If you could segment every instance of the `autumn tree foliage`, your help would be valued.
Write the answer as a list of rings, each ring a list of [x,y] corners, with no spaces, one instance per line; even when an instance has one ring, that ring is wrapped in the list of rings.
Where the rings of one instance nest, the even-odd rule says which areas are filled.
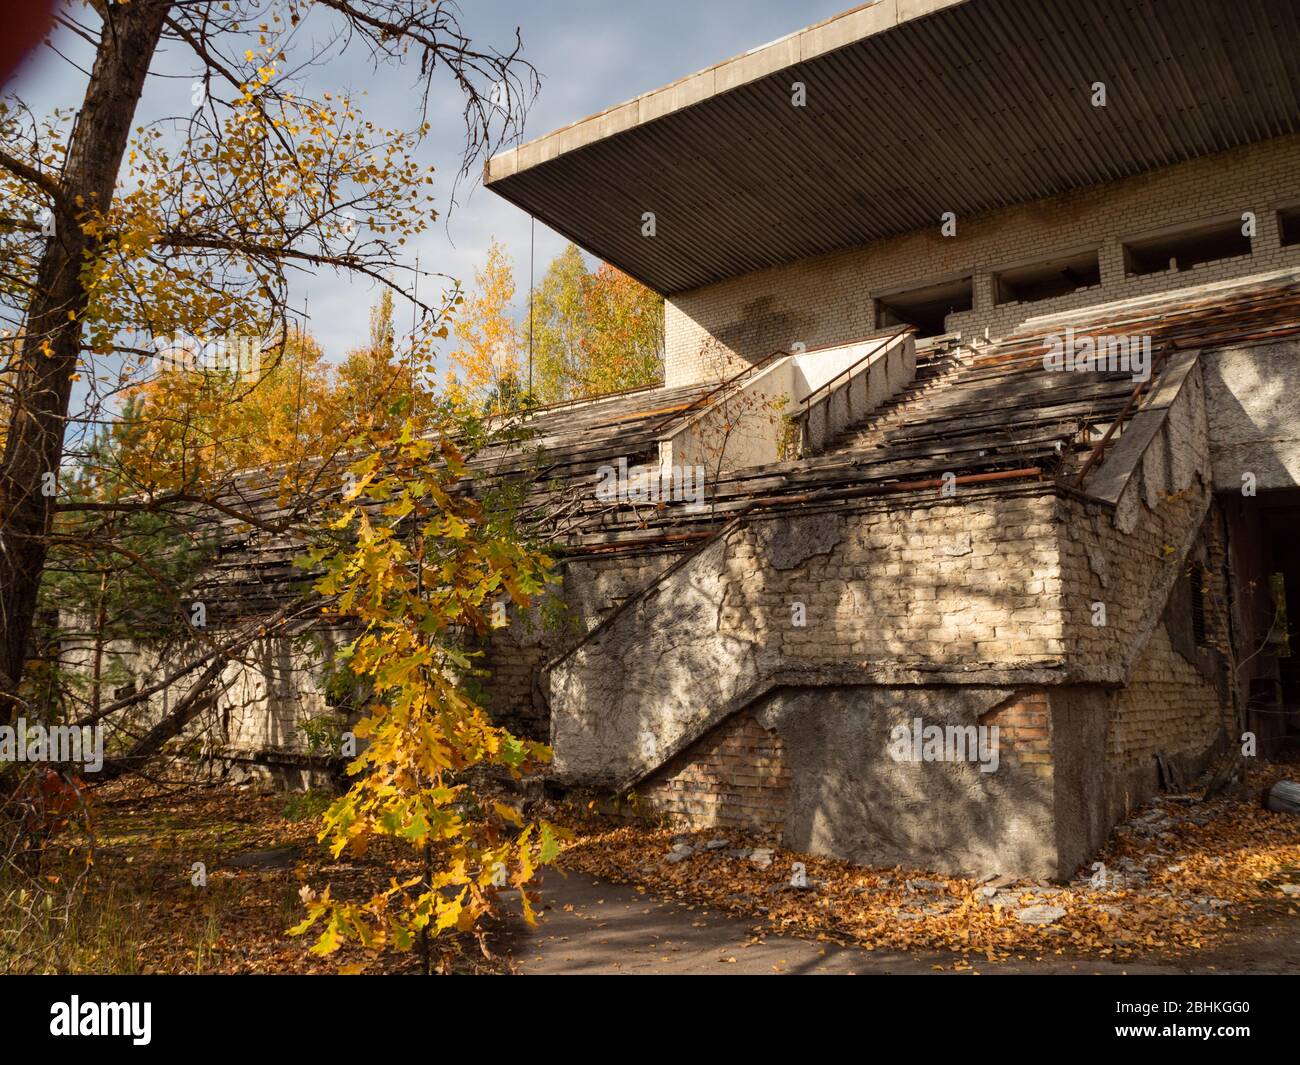
[[[42,693],[45,712],[65,721],[98,714],[110,691],[130,681],[132,653],[116,650],[116,642],[184,644],[190,637],[190,592],[217,551],[210,524],[203,521],[204,495],[226,484],[269,483],[281,504],[320,494],[337,483],[339,457],[395,439],[408,416],[430,409],[433,397],[397,358],[390,297],[381,297],[372,312],[370,343],[350,353],[342,365],[329,364],[315,340],[300,329],[262,353],[270,362],[239,372],[174,365],[123,391],[120,412],[70,461],[65,472],[66,498],[53,530],[32,640],[35,666],[29,688]],[[79,652],[89,648],[89,669]]]
[[[518,393],[522,355],[526,359],[521,332],[514,319],[512,306],[516,292],[513,263],[504,247],[493,237],[483,267],[475,271],[474,286],[457,309],[453,328],[456,344],[449,355],[446,389],[451,396],[499,407],[501,398]]]
[[[458,289],[418,296],[406,248],[438,218],[431,168],[418,160],[430,129],[423,108],[447,105],[444,80],[465,123],[464,176],[517,129],[538,82],[515,37],[500,49],[479,45],[462,30],[456,5],[438,0],[98,0],[59,9],[58,24],[93,50],[78,100],[44,115],[11,95],[0,103],[0,441],[0,720],[120,724],[155,692],[174,685],[163,719],[138,732],[122,727],[115,773],[156,753],[216,697],[224,668],[267,632],[297,633],[320,621],[320,592],[312,592],[217,635],[178,620],[173,672],[123,694],[106,692],[108,677],[56,693],[45,665],[62,653],[62,622],[50,603],[88,613],[97,639],[151,633],[127,600],[167,618],[203,564],[203,532],[223,522],[301,546],[319,543],[321,498],[338,498],[343,467],[361,454],[392,454],[408,421],[430,413],[434,388],[422,355],[447,334],[445,314]],[[319,269],[339,272],[414,303],[419,321],[409,338],[396,337],[390,303],[382,304],[369,342],[334,369],[289,306],[293,277]],[[387,126],[368,119],[350,94],[327,86],[331,61],[358,49],[379,68],[410,59],[421,83],[410,124]],[[209,353],[222,344],[257,353],[253,363],[175,368],[161,353]],[[464,595],[462,574],[434,569],[419,578],[430,593],[438,580]],[[451,720],[426,714],[419,729],[428,737]],[[178,63],[197,74],[176,93]],[[454,555],[447,565],[474,565],[473,556]],[[483,550],[507,542],[495,530]],[[5,766],[0,791],[14,792]],[[492,582],[472,571],[471,586]],[[156,118],[158,102],[176,111]]]
[[[370,312],[368,343],[349,352],[336,374],[333,401],[340,420],[365,430],[398,428],[402,423],[400,418],[395,418],[398,402],[404,397],[416,397],[426,393],[428,382],[421,382],[410,360],[401,360],[399,355],[391,290],[384,289]],[[415,411],[406,409],[407,416]]]
[[[466,447],[488,443],[492,433],[465,408],[446,403],[432,419],[410,420],[393,448],[368,453],[349,467],[353,483],[331,528],[336,535],[303,557],[304,568],[324,571],[315,587],[359,633],[341,656],[372,695],[355,733],[365,747],[348,768],[354,784],[326,813],[321,837],[335,854],[361,854],[376,837],[393,837],[412,847],[424,869],[365,900],[347,900],[306,888],[307,916],[292,932],[319,931],[312,951],[328,956],[350,939],[370,951],[423,949],[426,971],[444,964],[448,951],[434,943],[446,932],[473,932],[496,907],[501,890],[517,888],[525,918],[534,919],[529,887],[534,870],[558,854],[558,831],[546,823],[526,823],[513,804],[493,799],[468,782],[492,771],[517,779],[550,760],[549,748],[495,727],[463,681],[476,656],[468,642],[505,622],[507,605],[526,609],[551,577],[550,560],[516,530],[509,493],[471,492]]]
[[[579,250],[570,243],[549,267],[534,300],[533,321],[537,392],[544,403],[584,396],[601,394],[653,384],[662,379],[663,337],[663,298],[606,262],[589,272]]]
[[[291,463],[309,449],[315,455],[317,435],[336,419],[330,405],[330,369],[317,342],[309,335],[295,329],[278,345],[270,365],[247,374],[231,371],[199,371],[183,366],[165,369],[140,385],[125,389],[126,406],[113,428],[121,443],[121,471],[133,493],[160,494],[175,490],[202,493],[242,472],[256,470],[262,465]]]
[[[365,50],[378,65],[417,59],[427,105],[436,78],[455,85],[466,126],[465,172],[514,132],[537,83],[515,40],[503,50],[477,47],[463,31],[452,3],[409,4],[408,0],[283,0],[279,3],[106,0],[58,14],[59,25],[88,42],[95,52],[78,104],[41,116],[12,96],[0,104],[0,299],[13,347],[4,367],[7,417],[0,466],[0,693],[4,720],[34,709],[22,687],[39,590],[57,521],[88,504],[68,498],[64,464],[153,365],[160,340],[258,337],[264,349],[286,346],[292,334],[288,295],[294,270],[334,269],[398,290],[434,319],[446,308],[415,297],[402,247],[436,219],[431,169],[415,159],[428,126],[419,114],[410,128],[386,128],[364,118],[354,99],[339,91],[310,91],[296,72],[326,65],[344,48]],[[187,57],[201,74],[188,94],[166,93],[180,109],[167,121],[143,121],[138,115],[161,50]],[[189,491],[114,503],[161,513],[196,506]],[[308,14],[339,32],[309,39],[296,31]],[[208,482],[199,503],[212,506],[230,486]],[[83,410],[72,411],[74,387],[90,393]],[[198,448],[208,470],[226,461]],[[182,464],[166,474],[188,482],[189,469]],[[299,354],[304,376],[313,368],[306,350]]]
[[[571,243],[550,265],[532,300],[533,352],[532,398],[545,404],[646,386],[662,380],[663,338],[663,298],[605,262],[589,271],[580,250]],[[516,286],[513,259],[494,237],[483,267],[476,272],[474,289],[457,309],[454,331],[457,343],[449,355],[449,390],[454,396],[471,397],[492,408],[508,407],[528,392],[528,309]]]
[[[198,370],[187,364],[169,367],[123,392],[127,403],[110,429],[118,444],[116,479],[132,493],[156,499],[173,492],[194,500],[241,475],[257,471],[273,476],[282,503],[301,498],[319,489],[322,477],[336,477],[331,464],[362,442],[388,441],[396,437],[408,417],[430,409],[433,399],[430,379],[414,373],[398,351],[393,323],[391,293],[385,292],[372,309],[368,344],[350,351],[341,364],[329,363],[316,339],[296,325],[283,339],[256,353],[264,362],[243,370]]]

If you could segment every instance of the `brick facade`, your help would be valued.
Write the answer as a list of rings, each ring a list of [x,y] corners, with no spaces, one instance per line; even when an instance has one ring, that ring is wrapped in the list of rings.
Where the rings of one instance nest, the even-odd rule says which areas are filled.
[[[849,503],[821,512],[754,517],[694,554],[557,667],[559,715],[552,722],[559,777],[599,788],[648,772],[635,788],[649,806],[698,827],[733,825],[781,835],[787,846],[888,864],[909,855],[936,868],[995,868],[998,853],[1014,853],[1017,867],[1065,876],[1097,847],[1122,813],[1157,787],[1156,754],[1187,768],[1198,766],[1234,727],[1236,710],[1225,672],[1229,661],[1220,522],[1210,496],[1200,393],[1193,384],[1160,441],[1133,475],[1133,500],[1117,508],[1050,484],[966,489],[953,499],[925,493]],[[1000,763],[989,775],[965,765],[898,766],[885,756],[890,728],[917,717],[939,724],[998,726]],[[1186,575],[1198,570],[1204,623],[1193,637]],[[942,804],[958,820],[939,829],[918,801]]]
[[[977,722],[982,726],[999,727],[1001,759],[1025,767],[1038,776],[1048,780],[1053,777],[1051,718],[1048,691],[1039,689],[1023,691],[980,717]]]
[[[768,269],[674,296],[665,305],[666,381],[671,385],[718,379],[772,352],[801,341],[808,348],[845,343],[877,331],[874,298],[888,292],[972,274],[973,308],[949,318],[948,327],[970,337],[988,328],[996,337],[1029,317],[1300,264],[1300,245],[1281,245],[1276,209],[1300,201],[1300,136],[1272,140],[1066,195],[959,220],[956,237],[941,237],[937,217],[934,230],[904,234],[865,246]],[[1204,264],[1183,272],[1125,276],[1122,241],[1180,224],[1242,215],[1254,211],[1258,224],[1250,255]],[[998,270],[1088,248],[1099,248],[1100,284],[1050,300],[995,305],[993,277]]]
[[[741,713],[709,734],[650,778],[637,792],[646,806],[699,828],[720,826],[741,828],[780,838],[790,793],[790,772],[785,764],[784,745],[777,730],[764,728],[750,713]]]
[[[756,713],[740,712],[681,753],[635,789],[640,809],[669,817],[674,823],[696,829],[737,828],[796,850],[808,843],[798,838],[793,809],[794,783],[785,741],[779,728],[765,726]],[[1026,689],[1011,696],[978,718],[978,725],[998,726],[1002,769],[1010,776],[1018,776],[1041,794],[1045,805],[1051,807],[1054,781],[1052,719],[1048,690]],[[968,856],[954,857],[972,864]],[[1062,741],[1074,742],[1072,735]]]
[[[782,520],[758,521],[733,533],[725,563],[730,579],[720,619],[721,630],[762,645],[764,654],[779,654],[809,667],[882,664],[1017,668],[1059,661],[1065,650],[1059,612],[1063,599],[1057,556],[1054,500],[1049,493],[971,493],[959,499],[922,498],[865,506],[827,520],[841,522],[835,547],[782,569],[770,564],[769,542]],[[794,624],[793,607],[802,605],[805,625]]]

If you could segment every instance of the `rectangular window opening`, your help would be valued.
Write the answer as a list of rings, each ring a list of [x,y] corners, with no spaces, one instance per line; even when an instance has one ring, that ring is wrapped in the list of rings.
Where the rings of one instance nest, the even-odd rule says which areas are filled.
[[[1221,221],[1195,224],[1173,232],[1126,242],[1124,248],[1126,272],[1133,277],[1169,271],[1184,271],[1201,264],[1251,254],[1251,240],[1242,232],[1243,224],[1239,216]]]
[[[1280,242],[1282,246],[1293,246],[1300,245],[1300,204],[1289,206],[1278,211],[1278,224],[1280,236]]]
[[[960,279],[928,285],[905,291],[878,297],[876,301],[876,316],[877,328],[884,329],[906,325],[916,326],[918,339],[941,335],[947,332],[946,323],[948,315],[971,310],[973,306],[973,278],[969,276]]]
[[[999,305],[1016,302],[1031,303],[1054,298],[1100,284],[1099,252],[1093,250],[1060,257],[1029,265],[1005,269],[994,274],[995,304]]]

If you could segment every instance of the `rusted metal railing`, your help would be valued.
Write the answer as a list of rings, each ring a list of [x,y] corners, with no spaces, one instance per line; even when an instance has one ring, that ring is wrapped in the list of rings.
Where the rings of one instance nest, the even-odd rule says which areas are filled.
[[[800,402],[805,415],[814,401],[824,392],[828,392],[843,377],[852,375],[862,363],[868,361],[887,349],[893,343],[910,332],[915,332],[916,327],[908,325],[896,332],[876,335],[842,345],[835,345],[836,347],[853,345],[879,339],[883,340],[883,344],[862,356],[812,392]]]
[[[1130,395],[1125,405],[1119,413],[1111,422],[1101,439],[1089,454],[1075,479],[1073,486],[1075,490],[1081,490],[1086,478],[1096,463],[1100,461],[1111,438],[1137,405],[1144,392],[1152,385],[1170,354],[1178,348],[1177,341],[1170,341],[1161,348],[1159,353],[1153,361],[1151,372],[1145,380],[1139,382]]]

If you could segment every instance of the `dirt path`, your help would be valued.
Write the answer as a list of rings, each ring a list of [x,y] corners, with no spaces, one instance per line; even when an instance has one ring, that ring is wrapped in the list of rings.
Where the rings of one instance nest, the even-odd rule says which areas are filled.
[[[571,871],[566,877],[551,869],[543,881],[544,914],[537,930],[512,919],[500,945],[510,950],[519,971],[526,975],[855,974],[1130,974],[1240,973],[1244,972],[1300,974],[1300,930],[1290,921],[1285,928],[1266,924],[1234,938],[1230,946],[1192,958],[1169,961],[1117,963],[1062,958],[991,963],[948,955],[872,951],[786,936],[755,934],[757,923],[700,906],[659,899],[632,886],[612,883]]]

